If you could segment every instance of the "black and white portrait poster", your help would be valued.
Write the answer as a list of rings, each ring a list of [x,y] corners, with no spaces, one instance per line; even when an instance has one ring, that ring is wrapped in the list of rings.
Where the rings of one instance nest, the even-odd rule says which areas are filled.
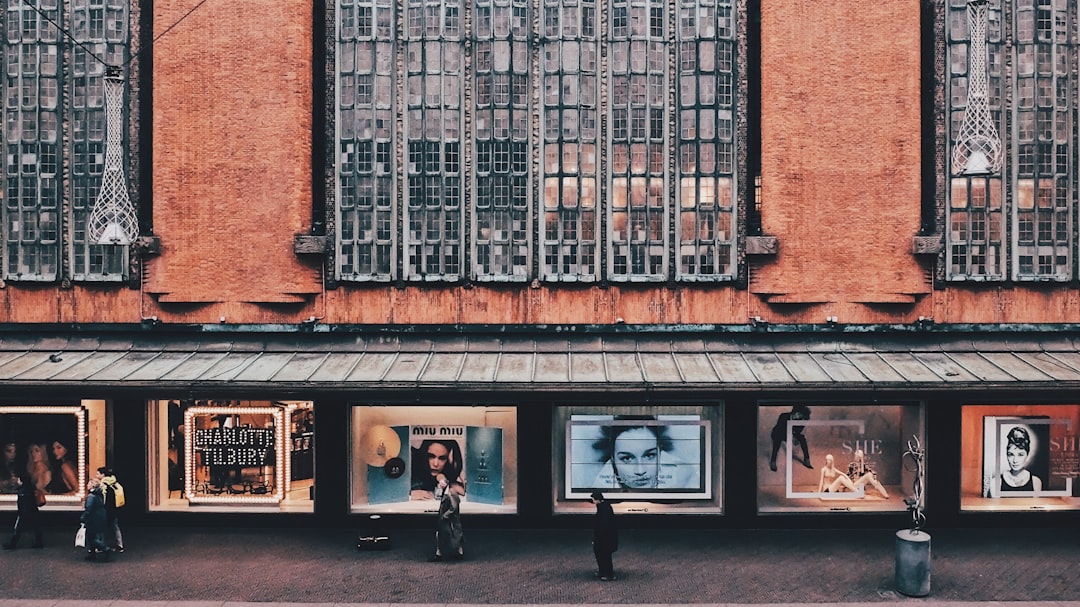
[[[1071,479],[1051,474],[1051,429],[1055,421],[1046,416],[983,416],[984,443],[983,466],[983,497],[1004,498],[1066,496],[1071,495]]]
[[[709,422],[694,416],[661,416],[633,417],[602,415],[573,415],[567,423],[567,497],[587,497],[595,490],[642,499],[707,499],[711,497],[709,465]]]

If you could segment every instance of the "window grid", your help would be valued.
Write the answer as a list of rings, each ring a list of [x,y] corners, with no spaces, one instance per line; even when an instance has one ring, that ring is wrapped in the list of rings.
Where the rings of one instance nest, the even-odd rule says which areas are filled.
[[[473,118],[475,133],[475,197],[473,235],[474,277],[481,280],[527,280],[530,268],[530,218],[528,201],[529,131],[530,127],[528,74],[530,66],[528,41],[530,33],[529,3],[525,0],[499,1],[475,0],[473,71],[475,75]]]
[[[58,162],[61,140],[59,131],[58,58],[59,49],[55,28],[29,6],[8,6],[5,47],[5,144],[6,152],[3,236],[5,244],[5,276],[7,280],[56,280],[60,274],[60,178]],[[61,19],[59,7],[55,6],[40,8],[56,23]]]
[[[338,246],[337,269],[341,280],[364,281],[388,281],[395,277],[396,250],[394,197],[393,110],[394,56],[393,5],[387,0],[339,0],[339,26],[337,55],[338,93],[337,121],[338,135],[338,190],[337,223]]]
[[[541,275],[545,280],[592,281],[598,279],[598,206],[599,136],[597,120],[599,76],[598,72],[597,7],[592,0],[544,0],[544,29],[542,38],[544,175],[543,186],[543,219]]]
[[[685,279],[733,278],[735,273],[735,239],[734,94],[735,70],[732,8],[729,3],[686,3],[679,8],[678,83],[677,87],[679,132],[676,140],[678,181],[678,278]]]
[[[127,266],[127,248],[93,244],[87,239],[86,224],[97,197],[103,173],[105,147],[104,64],[125,65],[129,15],[126,3],[107,3],[102,0],[39,3],[38,8],[48,16],[48,21],[29,6],[11,3],[6,6],[5,73],[5,147],[7,151],[3,237],[6,244],[4,271],[6,279],[52,281],[62,277],[62,231],[72,235],[69,278],[85,281],[122,280]],[[67,23],[75,44],[64,54],[58,29],[48,22]],[[63,214],[63,173],[70,174],[70,215]],[[69,61],[70,80],[61,96],[63,61]],[[62,131],[67,128],[71,147],[65,155]]]
[[[530,0],[472,0],[464,4],[426,0],[390,6],[382,0],[338,0],[338,276],[349,280],[444,280],[457,280],[465,274],[480,281],[520,281],[535,275],[546,281],[588,281],[731,280],[736,273],[735,136],[736,69],[734,3],[704,0],[677,6],[673,15],[657,0],[542,0],[535,28]],[[529,141],[537,125],[541,136],[539,174],[531,175],[535,142]],[[396,17],[403,21],[397,34],[389,26],[381,39],[380,24]],[[599,73],[601,50],[609,57],[603,74]],[[385,99],[387,120],[374,118]],[[529,104],[539,102],[538,125]],[[532,209],[534,186],[540,209]],[[473,139],[464,146],[460,129]]]
[[[465,39],[461,30],[461,8],[458,1],[428,1],[408,3],[405,51],[407,68],[406,93],[406,130],[408,162],[405,219],[405,278],[411,280],[456,280],[461,276],[463,210],[460,148],[461,144],[463,65]]]
[[[668,51],[666,12],[658,0],[612,0],[612,10],[616,15],[626,14],[625,26],[620,18],[612,23],[609,47],[610,109],[611,141],[608,270],[612,281],[664,279],[667,271],[668,228],[670,205],[667,193],[667,159],[670,154],[666,130]]]
[[[1074,176],[1075,150],[1071,130],[1077,118],[1076,99],[1069,92],[1074,86],[1068,67],[1076,62],[1075,47],[1069,33],[1076,20],[1064,3],[1051,0],[991,1],[988,8],[987,47],[987,97],[992,117],[1005,142],[1005,161],[1000,175],[952,175],[947,208],[947,278],[957,280],[1069,280],[1073,273]],[[967,103],[970,43],[965,1],[950,0],[948,11],[948,59],[949,135],[957,134]],[[1006,44],[1005,27],[1011,27],[1011,44]]]

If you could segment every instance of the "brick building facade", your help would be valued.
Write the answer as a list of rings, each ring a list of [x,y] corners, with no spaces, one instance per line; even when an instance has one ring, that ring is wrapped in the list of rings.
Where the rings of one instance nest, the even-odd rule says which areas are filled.
[[[978,67],[963,52],[979,48],[965,15],[988,15],[990,106],[1007,159],[1000,172],[1007,209],[998,223],[1003,256],[1025,246],[1024,160],[1025,131],[1024,80],[1028,33],[1038,75],[1046,54],[1050,77],[1035,80],[1035,105],[1075,136],[1077,9],[998,0],[981,13],[955,1],[820,3],[802,1],[668,2],[538,0],[438,2],[247,0],[225,4],[133,0],[119,8],[65,0],[52,12],[6,1],[8,161],[0,333],[0,441],[18,432],[65,433],[68,415],[77,418],[84,468],[109,463],[125,473],[142,516],[197,516],[200,502],[335,522],[374,512],[408,517],[424,510],[400,497],[402,469],[423,459],[422,434],[460,431],[466,479],[480,513],[544,523],[582,511],[574,428],[618,428],[643,417],[651,428],[692,426],[695,481],[639,492],[612,484],[628,513],[706,514],[705,524],[834,524],[817,491],[818,449],[802,463],[815,477],[791,477],[800,452],[784,448],[787,482],[770,481],[770,430],[779,413],[800,402],[815,410],[806,431],[844,457],[868,450],[893,494],[849,507],[870,524],[893,520],[913,480],[901,464],[908,437],[921,437],[934,467],[927,505],[946,524],[991,523],[1033,507],[1052,511],[1013,519],[1036,525],[1074,515],[1071,466],[1059,447],[1074,432],[1055,422],[1030,422],[1048,450],[1041,461],[1047,496],[989,497],[987,476],[996,476],[993,433],[1009,418],[1080,419],[1076,248],[1077,161],[1071,143],[1047,143],[1064,177],[1037,175],[1068,209],[1034,223],[1051,226],[1069,275],[1028,276],[1018,252],[1000,277],[956,270],[955,253],[979,240],[959,228],[958,179],[983,179],[948,169],[959,138],[952,115],[976,94],[968,85]],[[86,242],[77,210],[78,179],[61,174],[59,241],[27,235],[16,214],[37,208],[11,189],[34,163],[24,146],[33,105],[25,84],[59,81],[59,107],[68,107],[85,79],[82,49],[111,49],[122,29],[121,51],[101,52],[102,64],[124,64],[125,170],[140,233],[126,248]],[[268,429],[275,448],[241,464],[212,460],[211,421],[223,416],[244,427]],[[78,104],[60,117],[60,154],[79,175],[80,114]],[[122,256],[122,269],[88,278],[77,270],[82,248],[90,258]],[[40,58],[26,67],[25,51],[49,48],[64,59],[55,75]],[[35,273],[34,254],[56,250],[60,271]],[[518,486],[517,477],[551,477],[553,488]],[[747,476],[744,452],[766,452]],[[995,55],[1003,39],[1021,49],[1016,56]],[[485,470],[499,450],[497,481]]]

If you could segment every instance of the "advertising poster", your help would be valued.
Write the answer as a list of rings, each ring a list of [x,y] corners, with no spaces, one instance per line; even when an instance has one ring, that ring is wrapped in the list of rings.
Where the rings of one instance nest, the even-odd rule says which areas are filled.
[[[911,472],[903,467],[903,455],[912,436],[922,436],[922,406],[917,404],[870,405],[860,404],[785,403],[759,406],[757,471],[759,512],[819,511],[897,511],[907,509],[904,500],[912,485]]]
[[[14,495],[18,488],[18,477],[23,476],[38,489],[55,496],[82,496],[87,480],[85,464],[79,465],[85,458],[85,447],[80,435],[80,424],[85,413],[81,407],[0,407],[0,439],[2,443],[3,465],[0,469],[0,493]]]
[[[588,498],[593,491],[599,490],[618,499],[708,499],[712,498],[709,421],[692,415],[621,416],[611,415],[572,415],[566,425],[567,470],[566,475],[566,497],[571,498]]]
[[[476,503],[503,504],[503,457],[502,430],[498,428],[452,425],[385,426],[377,425],[369,428],[362,438],[360,454],[367,466],[368,501],[373,504],[386,504],[404,501],[433,501],[437,499],[438,478],[444,475],[450,488],[465,500]]]
[[[1076,509],[1080,503],[1075,495],[1077,483],[1073,481],[1079,476],[1077,448],[1080,437],[1080,405],[965,405],[962,409],[961,508],[967,510],[1049,510]]]

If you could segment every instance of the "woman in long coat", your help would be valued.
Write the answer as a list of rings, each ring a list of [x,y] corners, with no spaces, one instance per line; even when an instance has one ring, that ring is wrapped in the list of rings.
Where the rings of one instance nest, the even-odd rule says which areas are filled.
[[[438,477],[438,485],[437,492],[441,492],[441,498],[436,535],[436,551],[432,560],[442,560],[447,557],[460,560],[464,558],[463,549],[464,540],[460,514],[460,497],[454,487],[449,484],[445,476],[441,474]]]
[[[102,489],[99,482],[95,479],[89,482],[87,487],[88,491],[83,512],[80,519],[86,528],[85,536],[87,553],[86,560],[94,560],[99,553],[103,553],[106,561],[110,558],[111,550],[104,541],[104,535],[107,517]]]

